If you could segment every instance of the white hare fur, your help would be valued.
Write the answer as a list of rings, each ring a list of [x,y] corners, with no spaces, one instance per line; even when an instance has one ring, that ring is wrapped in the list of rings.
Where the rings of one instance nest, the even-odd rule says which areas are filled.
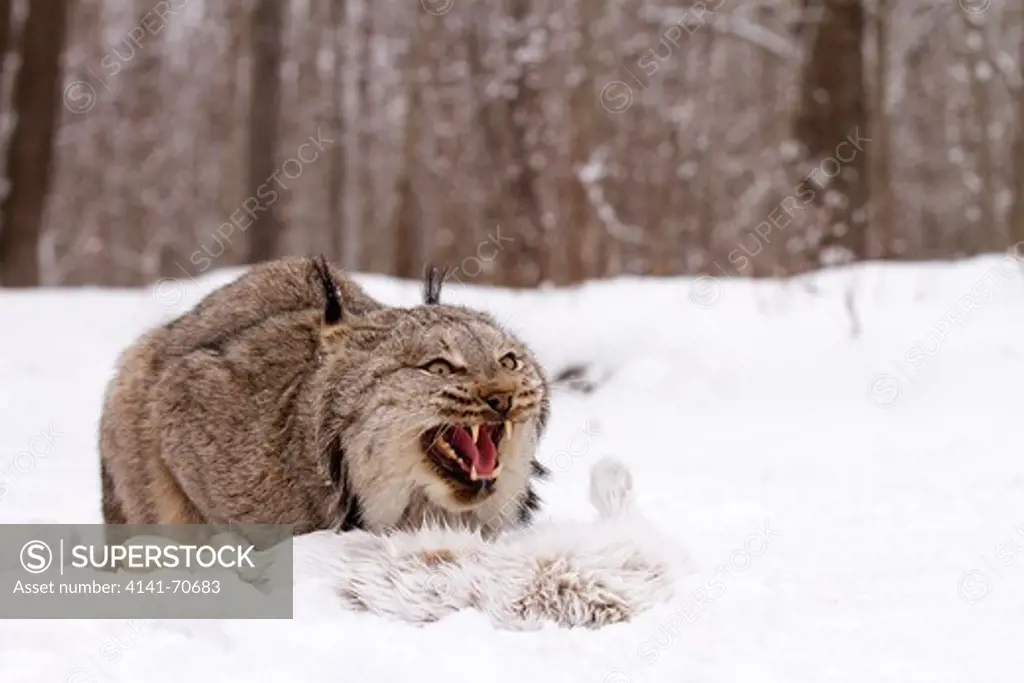
[[[294,548],[294,578],[296,587],[327,589],[330,598],[351,611],[367,612],[413,623],[433,622],[460,610],[475,609],[487,614],[496,626],[508,629],[531,629],[550,621],[565,627],[595,628],[629,620],[636,614],[671,597],[679,556],[668,551],[666,541],[633,508],[632,475],[620,462],[605,458],[591,470],[590,500],[600,516],[596,522],[544,522],[486,540],[473,531],[430,526],[414,532],[397,532],[383,536],[360,531],[341,533],[322,531],[296,537]]]

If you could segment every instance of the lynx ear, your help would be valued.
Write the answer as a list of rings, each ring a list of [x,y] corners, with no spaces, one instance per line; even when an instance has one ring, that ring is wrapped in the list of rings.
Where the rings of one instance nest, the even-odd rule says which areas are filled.
[[[332,275],[325,257],[322,253],[317,261],[313,263],[324,290],[326,302],[323,321],[324,327],[338,324],[342,319],[342,310],[340,290]]]
[[[428,305],[435,305],[440,303],[440,299],[441,287],[449,272],[447,268],[439,269],[432,265],[428,265],[425,270],[424,297],[424,303]]]

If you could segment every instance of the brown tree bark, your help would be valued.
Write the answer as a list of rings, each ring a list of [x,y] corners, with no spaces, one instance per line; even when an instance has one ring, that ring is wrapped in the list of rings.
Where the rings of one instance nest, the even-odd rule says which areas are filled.
[[[868,137],[867,95],[864,74],[863,49],[865,30],[865,11],[861,0],[823,0],[823,10],[811,50],[802,72],[800,106],[794,132],[803,145],[814,168],[825,168],[817,177],[830,174],[836,163],[826,160],[835,159],[839,164],[839,171],[823,191],[816,191],[815,200],[821,206],[827,192],[838,192],[845,201],[830,211],[831,217],[820,247],[840,246],[847,248],[855,261],[866,256],[867,209],[869,200],[868,181],[868,148],[851,150],[848,143],[842,151],[841,159],[836,148],[850,136]],[[805,8],[809,7],[809,0],[805,0]]]
[[[0,0],[0,64],[2,64],[8,50],[11,31],[12,9],[10,0]],[[4,111],[5,105],[3,95],[4,91],[3,86],[3,79],[0,77],[0,111]],[[3,72],[0,72],[1,77]]]
[[[580,32],[580,41],[575,66],[583,69],[584,76],[572,88],[569,98],[569,109],[572,122],[570,152],[563,191],[565,208],[564,221],[566,229],[555,234],[552,241],[562,241],[557,246],[565,250],[565,273],[560,280],[574,283],[598,275],[597,232],[591,219],[591,212],[585,188],[578,174],[588,161],[594,141],[593,130],[593,99],[594,85],[592,75],[592,30],[583,16],[573,27]]]
[[[7,167],[10,189],[0,208],[0,284],[17,287],[36,286],[40,280],[38,247],[46,198],[50,188],[55,135],[59,112],[62,83],[61,59],[68,19],[68,8],[65,0],[30,3],[23,31],[21,66],[16,77],[14,89],[14,110],[16,121],[8,152]]]
[[[122,195],[124,221],[115,223],[116,239],[107,247],[120,250],[132,261],[118,264],[112,283],[121,286],[133,286],[155,281],[160,277],[161,257],[164,243],[170,241],[168,233],[171,228],[168,215],[161,215],[164,204],[167,151],[162,143],[166,134],[161,105],[162,48],[166,31],[147,31],[145,36],[132,48],[130,65],[123,74],[124,89],[121,99],[124,103],[125,121],[123,136],[127,137],[125,147],[132,172],[127,176]],[[154,16],[152,0],[135,0],[136,26],[145,27]]]
[[[968,255],[999,250],[1006,241],[998,221],[995,200],[997,194],[996,163],[989,135],[994,116],[990,84],[979,76],[981,65],[988,60],[989,46],[989,36],[988,17],[983,13],[978,14],[962,12],[968,44],[965,55],[972,104],[973,128],[969,127],[968,138],[980,184],[975,197],[979,209],[978,222],[974,225],[968,222],[968,233],[965,240]]]
[[[396,183],[395,192],[397,200],[393,231],[395,236],[394,275],[402,278],[415,279],[422,277],[424,245],[422,211],[413,178],[421,166],[417,158],[417,148],[421,135],[420,117],[423,85],[420,81],[418,66],[422,63],[425,38],[421,28],[417,28],[408,57],[408,67],[404,71],[407,82],[406,87],[407,107],[404,119],[403,163]]]
[[[1018,67],[1022,74],[1021,81],[1017,83],[1016,98],[1016,133],[1013,151],[1013,170],[1014,198],[1009,217],[1009,233],[1011,242],[1015,245],[1024,241],[1024,40],[1019,45]],[[1024,8],[1018,14],[1020,22],[1024,25]],[[1016,250],[1018,254],[1024,252],[1021,248]]]
[[[273,259],[278,256],[283,230],[275,205],[277,199],[271,201],[269,191],[275,192],[279,196],[283,189],[279,181],[273,179],[276,169],[276,150],[279,133],[281,94],[280,70],[282,57],[283,17],[291,5],[283,0],[256,0],[252,21],[252,59],[249,122],[249,196],[260,200],[251,229],[248,260],[251,264]],[[261,192],[261,186],[267,187]]]
[[[491,153],[496,162],[502,164],[501,197],[495,201],[502,209],[501,229],[514,239],[502,257],[503,284],[511,286],[535,286],[552,276],[542,209],[538,189],[539,177],[531,162],[531,142],[535,127],[542,121],[538,91],[528,80],[530,65],[521,65],[514,79],[514,96],[500,95],[492,100],[490,125],[496,128],[489,138],[500,146]],[[507,53],[510,60],[526,44],[530,30],[528,24],[532,10],[532,0],[506,0],[504,10],[512,26],[513,35],[509,43]]]
[[[338,142],[330,152],[328,160],[328,205],[330,244],[331,257],[337,263],[347,264],[356,262],[358,255],[346,251],[353,251],[350,239],[346,239],[355,227],[346,224],[342,203],[347,182],[346,173],[346,158],[348,139],[345,123],[344,98],[344,69],[347,65],[343,37],[346,22],[347,0],[330,0],[330,26],[331,46],[334,56],[329,87],[331,92],[329,117],[332,136]]]
[[[895,200],[893,188],[891,133],[887,102],[887,87],[889,76],[889,26],[891,11],[888,0],[878,0],[874,20],[875,46],[875,62],[872,103],[871,126],[874,150],[871,155],[872,167],[870,186],[871,204],[871,224],[878,253],[869,253],[869,257],[891,258],[894,238],[894,214]]]
[[[248,3],[206,3],[203,22],[223,26],[226,32],[224,50],[202,55],[196,62],[198,68],[209,68],[211,77],[203,87],[196,127],[209,145],[191,149],[187,163],[191,171],[189,179],[197,196],[197,209],[211,217],[189,226],[178,225],[179,237],[165,257],[165,275],[181,276],[183,270],[193,276],[218,268],[247,262],[250,239],[225,240],[222,247],[211,234],[221,223],[231,220],[231,214],[239,208],[240,197],[250,198],[255,188],[250,187],[248,156],[249,129],[244,125],[247,106],[251,106],[249,84],[237,77],[245,63],[251,60],[252,37]],[[217,169],[214,182],[203,182],[204,170],[211,162]]]
[[[1014,146],[1014,199],[1009,218],[1010,228],[1010,239],[1015,244],[1024,242],[1024,87],[1021,87],[1017,97],[1017,134]]]
[[[350,137],[351,147],[346,147],[346,154],[350,154],[348,172],[352,179],[347,185],[346,200],[352,205],[344,207],[349,220],[348,244],[354,253],[353,262],[374,272],[388,273],[394,270],[393,251],[396,237],[392,232],[382,229],[383,235],[374,235],[373,241],[364,239],[363,233],[377,222],[374,206],[382,193],[375,180],[371,163],[359,163],[359,159],[370,159],[376,153],[381,135],[376,122],[365,116],[354,115],[347,125],[355,129]],[[355,89],[357,98],[353,112],[373,111],[377,104],[371,96],[370,79],[374,73],[373,40],[379,33],[376,14],[380,7],[366,0],[362,4],[363,13],[355,30],[356,44],[354,62],[346,62],[346,69],[354,68],[357,75]]]

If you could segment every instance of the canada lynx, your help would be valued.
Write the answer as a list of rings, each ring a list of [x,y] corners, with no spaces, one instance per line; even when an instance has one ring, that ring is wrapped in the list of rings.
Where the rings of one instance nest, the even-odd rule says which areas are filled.
[[[295,533],[330,528],[380,530],[415,527],[429,520],[491,531],[529,523],[539,503],[530,481],[546,473],[534,456],[548,416],[549,396],[546,377],[530,350],[485,314],[439,302],[441,279],[435,270],[428,274],[424,305],[408,308],[384,307],[324,260],[290,259],[255,267],[238,280],[215,291],[180,318],[145,335],[124,353],[107,392],[99,431],[104,520],[111,524],[256,523],[293,524]]]

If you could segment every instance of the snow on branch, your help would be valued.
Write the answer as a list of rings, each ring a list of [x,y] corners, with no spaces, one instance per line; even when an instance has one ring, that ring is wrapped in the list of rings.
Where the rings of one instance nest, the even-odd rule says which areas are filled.
[[[616,210],[606,199],[603,189],[599,184],[605,175],[605,153],[600,149],[591,154],[585,165],[576,167],[576,174],[578,179],[583,186],[588,200],[610,236],[615,240],[637,246],[642,246],[647,243],[646,234],[642,228],[636,226],[623,223],[620,219]]]
[[[644,15],[644,19],[655,22],[664,27],[675,25],[685,26],[691,35],[707,28],[742,39],[760,49],[768,54],[784,61],[796,61],[799,57],[799,51],[790,40],[768,28],[736,13],[714,12],[699,14],[688,8],[650,8]]]
[[[709,26],[713,29],[743,39],[770,54],[786,61],[794,61],[798,59],[799,53],[797,49],[788,39],[761,25],[735,14],[723,14],[721,18],[710,22]]]

